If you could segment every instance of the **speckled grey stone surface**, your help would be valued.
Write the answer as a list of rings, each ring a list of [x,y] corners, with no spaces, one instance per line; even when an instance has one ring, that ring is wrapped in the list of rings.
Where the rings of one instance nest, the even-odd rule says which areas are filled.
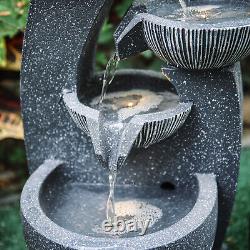
[[[78,183],[107,183],[107,171],[103,169],[95,158],[91,142],[74,124],[61,100],[62,89],[77,90],[78,98],[86,99],[89,93],[100,93],[101,75],[92,75],[92,67],[96,35],[105,14],[112,1],[58,0],[32,0],[29,20],[25,37],[21,83],[21,93],[27,155],[31,176],[24,189],[21,201],[25,238],[30,249],[86,249],[90,248],[125,249],[136,247],[138,249],[161,248],[174,249],[211,249],[217,222],[217,187],[214,174],[218,183],[218,197],[219,225],[214,249],[219,249],[227,226],[236,188],[240,152],[241,120],[240,111],[241,83],[239,65],[214,71],[205,71],[195,72],[172,68],[163,70],[170,78],[183,102],[193,101],[194,105],[187,121],[177,133],[168,139],[147,149],[133,150],[118,177],[118,183],[123,184],[158,187],[162,182],[168,181],[180,185],[186,185],[194,195],[194,207],[181,220],[161,231],[144,236],[112,241],[104,239],[90,239],[57,226],[44,210],[43,205],[49,202],[42,191],[44,182],[51,188],[51,192],[60,195],[59,191],[53,188],[53,181],[60,186],[68,180]],[[114,86],[133,81],[135,88],[142,81],[149,84],[162,85],[166,89],[174,91],[173,87],[166,78],[157,73],[134,70],[119,72],[114,81]],[[192,178],[197,174],[198,185],[192,184]]]
[[[241,115],[242,84],[240,76],[240,64],[219,70],[215,70],[195,72],[172,68],[171,67],[163,69],[164,74],[168,76],[176,87],[182,101],[193,100],[194,104],[192,121],[190,122],[188,131],[184,132],[185,140],[187,144],[181,147],[186,149],[185,157],[178,157],[189,166],[189,170],[194,171],[197,167],[202,169],[202,172],[211,172],[216,174],[219,188],[219,209],[217,241],[214,249],[219,249],[230,215],[234,200],[234,195],[236,191],[241,145],[242,120]]]

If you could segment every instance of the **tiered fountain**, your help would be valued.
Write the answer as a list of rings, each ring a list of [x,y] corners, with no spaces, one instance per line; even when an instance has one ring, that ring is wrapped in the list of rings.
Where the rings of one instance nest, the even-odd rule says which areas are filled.
[[[174,249],[220,249],[232,208],[236,189],[240,152],[241,130],[241,103],[242,91],[240,67],[238,61],[250,53],[250,6],[249,1],[187,1],[143,0],[135,1],[115,33],[117,54],[121,60],[149,48],[169,64],[162,69],[163,75],[150,71],[132,70],[118,71],[104,98],[99,102],[102,85],[102,74],[94,74],[93,66],[97,34],[111,6],[112,0],[38,0],[33,0],[31,6],[24,46],[21,88],[22,105],[25,128],[27,154],[31,175],[24,188],[21,199],[21,207],[25,237],[29,249],[151,249],[159,248]],[[116,219],[142,223],[149,222],[146,232],[142,232],[143,227],[135,228],[128,233],[104,231],[101,226],[106,217],[106,204],[110,184],[111,190],[108,205],[112,205],[113,192],[117,171],[116,202],[107,213],[110,224]]]

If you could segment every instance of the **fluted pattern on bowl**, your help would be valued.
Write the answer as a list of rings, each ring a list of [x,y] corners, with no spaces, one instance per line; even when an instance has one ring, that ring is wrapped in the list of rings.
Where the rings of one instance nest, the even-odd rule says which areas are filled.
[[[154,112],[146,114],[136,114],[128,123],[124,123],[123,135],[121,137],[123,150],[127,155],[132,146],[137,147],[142,147],[146,148],[167,138],[177,131],[185,122],[191,110],[193,104],[191,101],[186,103],[178,103],[176,107],[170,108],[160,112]],[[103,121],[99,118],[101,117],[99,111],[91,108],[79,102],[76,92],[64,92],[63,98],[65,106],[76,125],[86,134],[90,136],[95,147],[95,149],[100,149],[100,133],[99,126]]]
[[[134,146],[137,147],[142,147],[146,148],[153,144],[157,143],[171,136],[172,135],[183,125],[187,118],[191,110],[191,105],[187,110],[181,113],[175,115],[167,119],[146,123],[144,124],[142,129],[138,135],[136,141],[135,139]]]
[[[89,128],[88,130],[87,120],[85,116],[78,113],[75,110],[71,109],[66,103],[66,107],[70,115],[77,126],[79,128],[86,134],[89,135],[90,133]]]
[[[168,61],[175,65],[189,69],[202,69],[219,68],[236,62],[250,53],[250,26],[236,28],[202,29],[193,29],[169,27],[164,25],[156,24],[148,20],[144,20],[144,33],[148,46],[161,58],[165,61]]]

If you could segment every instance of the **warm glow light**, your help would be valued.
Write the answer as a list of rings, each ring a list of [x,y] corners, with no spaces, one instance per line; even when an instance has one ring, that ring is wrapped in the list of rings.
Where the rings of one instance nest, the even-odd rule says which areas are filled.
[[[202,13],[199,15],[197,16],[201,16],[199,17],[206,19],[208,18],[208,14],[205,12],[203,13]]]
[[[188,8],[188,9],[190,13],[190,17],[194,16],[195,17],[202,19],[208,19],[221,13],[217,10],[222,6],[218,5],[206,5],[204,6],[193,6]]]
[[[133,102],[129,102],[127,105],[127,107],[133,107],[134,105],[134,103]]]

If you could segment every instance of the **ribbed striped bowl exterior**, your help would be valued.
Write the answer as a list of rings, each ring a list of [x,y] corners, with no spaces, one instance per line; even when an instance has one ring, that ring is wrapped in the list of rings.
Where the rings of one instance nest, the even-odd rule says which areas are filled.
[[[91,134],[90,133],[88,126],[86,117],[83,115],[78,113],[74,110],[69,107],[70,106],[65,105],[71,117],[77,126],[79,128],[87,135]]]
[[[146,41],[150,49],[163,60],[182,68],[191,69],[205,69],[218,68],[232,64],[240,60],[250,54],[250,27],[248,26],[234,28],[200,29],[194,29],[169,27],[164,24],[162,25],[145,19],[143,20],[144,28],[144,33]]]
[[[92,130],[91,129],[93,125],[93,121],[94,121],[98,122],[99,112],[79,102],[76,92],[69,91],[64,89],[63,94],[63,99],[65,106],[73,121],[74,121],[78,128],[80,128],[86,135],[90,136]]]
[[[191,105],[187,110],[183,112],[166,119],[158,121],[148,122],[144,123],[144,124],[134,143],[134,146],[138,148],[141,147],[146,148],[153,144],[157,143],[169,137],[175,133],[185,122],[191,110]]]
[[[133,133],[134,127],[139,126],[135,133],[135,140],[131,141],[131,146],[138,147],[136,148],[142,147],[146,148],[153,144],[157,143],[171,136],[183,125],[187,118],[191,110],[193,104],[190,102],[186,103],[179,103],[175,108],[167,110],[163,112],[150,113],[150,114],[135,115],[128,124],[126,124],[124,128],[124,132]],[[65,106],[71,117],[75,123],[86,135],[91,136],[93,142],[92,136],[96,133],[100,133],[98,129],[92,127],[94,126],[98,127],[98,124],[103,121],[100,120],[99,111],[92,109],[81,103],[79,101],[75,92],[64,93],[63,98]],[[93,120],[96,122],[94,124],[90,121]],[[100,137],[96,135],[96,139]],[[125,129],[126,126],[129,130]]]

